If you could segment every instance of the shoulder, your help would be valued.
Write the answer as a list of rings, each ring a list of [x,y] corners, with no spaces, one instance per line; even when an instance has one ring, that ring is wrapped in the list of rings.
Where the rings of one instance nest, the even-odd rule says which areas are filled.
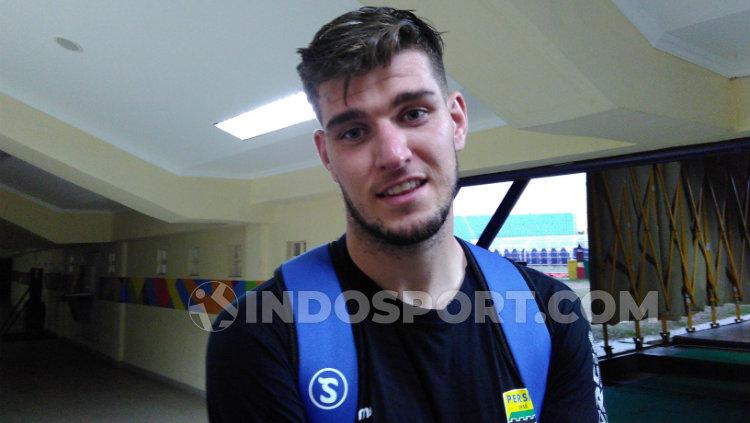
[[[582,303],[575,291],[562,282],[531,268],[517,265],[520,271],[525,274],[528,282],[546,308],[546,322],[551,333],[552,351],[542,421],[551,421],[606,422],[606,415],[602,398],[602,390],[596,356],[593,349],[590,325],[583,310]]]
[[[241,296],[236,303],[236,317],[232,324],[221,330],[217,326],[209,337],[206,359],[206,392],[209,418],[211,422],[238,421],[278,421],[305,422],[304,408],[298,393],[296,381],[296,370],[291,343],[292,331],[279,313],[267,313],[269,308],[280,309],[276,304],[283,304],[282,290],[274,278]],[[217,317],[217,322],[229,317],[225,311]]]
[[[517,263],[513,263],[523,276],[532,291],[536,292],[540,299],[546,304],[558,297],[563,297],[573,299],[577,297],[574,291],[567,285],[561,281],[537,270]]]
[[[546,317],[546,322],[552,336],[553,342],[561,341],[560,335],[564,334],[569,335],[571,331],[587,336],[590,329],[587,319],[584,313],[581,301],[577,293],[571,289],[568,285],[561,281],[532,268],[513,263],[523,276],[530,288],[535,294],[538,305]]]
[[[217,316],[212,332],[209,336],[207,362],[209,367],[216,363],[226,363],[244,359],[248,351],[271,348],[277,351],[289,351],[291,333],[284,315],[285,305],[281,287],[275,276],[254,289],[243,294],[236,301],[236,314],[233,318],[228,311],[224,311]],[[217,323],[233,319],[232,323],[225,328],[218,327]]]

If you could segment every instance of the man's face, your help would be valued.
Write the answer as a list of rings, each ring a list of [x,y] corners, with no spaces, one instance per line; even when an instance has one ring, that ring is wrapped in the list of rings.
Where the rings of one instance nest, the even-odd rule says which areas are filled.
[[[389,66],[379,68],[350,80],[347,98],[343,96],[344,80],[325,81],[319,88],[319,106],[324,130],[317,131],[314,138],[320,157],[334,180],[340,185],[349,213],[348,228],[356,232],[362,230],[378,239],[392,244],[407,245],[422,241],[434,235],[442,226],[450,212],[457,176],[456,152],[463,148],[467,129],[466,106],[460,93],[444,96],[426,55],[414,50],[406,50],[394,56]]]

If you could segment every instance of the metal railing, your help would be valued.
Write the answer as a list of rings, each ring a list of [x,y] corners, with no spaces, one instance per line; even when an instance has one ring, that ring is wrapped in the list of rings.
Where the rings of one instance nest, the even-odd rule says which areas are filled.
[[[4,335],[8,333],[25,309],[28,303],[27,297],[28,297],[30,292],[30,288],[28,288],[21,297],[16,303],[12,309],[11,313],[3,324],[0,328],[0,335]]]

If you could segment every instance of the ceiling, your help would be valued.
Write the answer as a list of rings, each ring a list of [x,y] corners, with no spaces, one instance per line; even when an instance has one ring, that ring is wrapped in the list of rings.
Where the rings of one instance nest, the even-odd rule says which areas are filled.
[[[0,92],[5,94],[173,174],[185,176],[205,176],[249,179],[318,165],[310,135],[317,125],[311,121],[243,142],[216,129],[212,124],[301,89],[295,69],[298,60],[294,49],[306,45],[320,25],[343,12],[361,6],[355,0],[298,1],[188,1],[178,3],[135,0],[127,2],[11,0],[0,0]],[[746,0],[703,1],[693,0],[612,0],[622,12],[652,45],[727,77],[750,74],[750,2]],[[57,209],[115,211],[123,208],[119,204],[10,156],[0,161],[0,185]],[[465,89],[473,131],[505,125],[504,120]],[[65,37],[81,46],[81,52],[66,50],[55,42],[55,37]],[[457,88],[478,83],[451,78],[451,86]]]
[[[727,77],[741,77],[750,75],[750,0],[612,0],[626,17],[638,28],[654,47],[716,72]]]
[[[58,2],[21,0],[2,2],[0,19],[0,91],[177,175],[251,178],[313,166],[319,162],[310,137],[318,123],[311,121],[245,141],[239,140],[215,128],[214,123],[301,90],[295,69],[298,59],[295,50],[309,42],[311,35],[323,22],[361,5],[353,0],[330,0],[316,3],[284,0],[271,3],[250,1],[188,2],[181,7],[141,0],[124,3],[92,1]],[[474,121],[473,130],[502,125],[501,121],[468,93],[468,102]],[[80,45],[82,52],[67,51],[55,42],[55,37],[64,37]],[[452,80],[453,88],[461,88]]]
[[[12,156],[0,151],[0,188],[19,194],[46,207],[56,211],[107,211],[111,212],[124,210],[125,206],[85,189]]]

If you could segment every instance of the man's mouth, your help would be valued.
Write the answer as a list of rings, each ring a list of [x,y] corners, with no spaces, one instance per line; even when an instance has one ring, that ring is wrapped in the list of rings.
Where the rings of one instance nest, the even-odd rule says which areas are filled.
[[[381,198],[396,196],[404,194],[414,190],[425,184],[427,180],[419,179],[411,179],[398,184],[393,186],[386,190],[376,195]]]

